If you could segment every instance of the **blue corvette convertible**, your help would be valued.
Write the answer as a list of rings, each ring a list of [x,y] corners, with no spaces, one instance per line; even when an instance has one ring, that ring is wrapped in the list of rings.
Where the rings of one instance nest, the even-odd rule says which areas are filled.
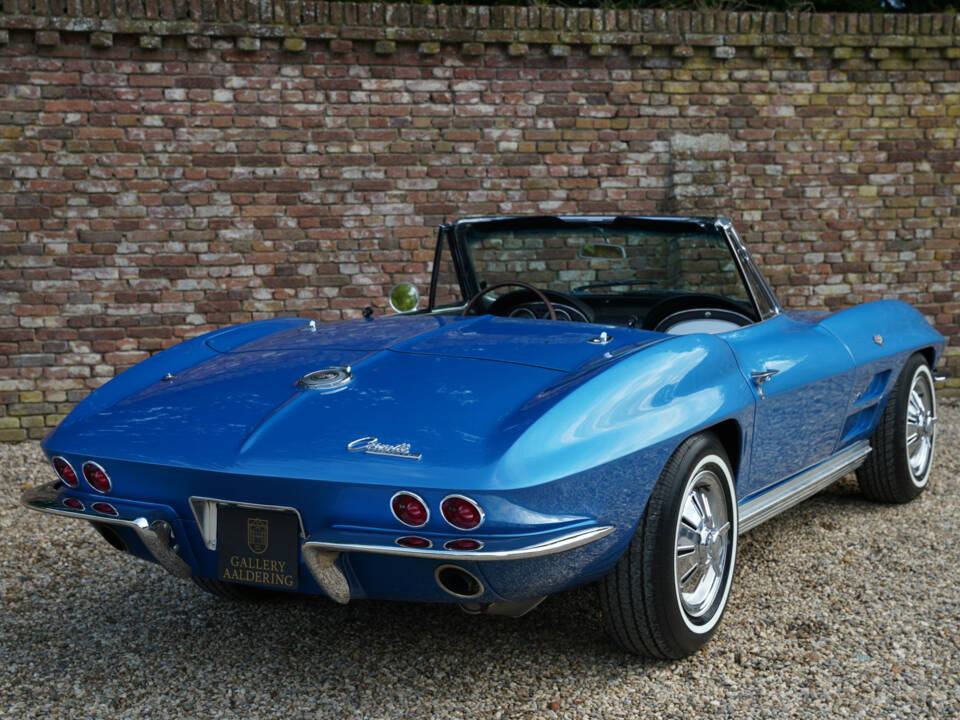
[[[865,496],[884,502],[907,502],[925,489],[934,451],[936,413],[933,371],[945,341],[918,312],[900,301],[877,301],[835,313],[783,311],[730,222],[724,219],[636,217],[505,217],[462,220],[440,228],[424,310],[416,286],[401,283],[390,295],[396,314],[325,325],[290,317],[230,327],[184,342],[124,372],[84,400],[43,443],[58,480],[25,492],[21,501],[33,510],[88,521],[114,548],[147,559],[221,597],[244,598],[277,591],[323,594],[340,603],[359,598],[458,602],[468,611],[521,616],[549,594],[596,581],[609,633],[627,650],[655,658],[678,658],[696,651],[716,631],[731,589],[739,536],[855,469]]]

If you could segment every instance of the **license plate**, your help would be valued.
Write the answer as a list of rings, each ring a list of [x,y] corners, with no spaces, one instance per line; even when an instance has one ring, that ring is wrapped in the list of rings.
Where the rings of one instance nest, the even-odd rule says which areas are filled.
[[[224,581],[292,591],[298,589],[299,549],[299,523],[296,514],[231,506],[219,506],[217,521],[217,542],[220,580]]]

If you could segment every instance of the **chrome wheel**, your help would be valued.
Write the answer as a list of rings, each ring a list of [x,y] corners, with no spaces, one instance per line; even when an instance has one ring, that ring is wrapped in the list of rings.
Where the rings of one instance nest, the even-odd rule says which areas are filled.
[[[905,428],[907,458],[914,483],[919,486],[926,482],[934,447],[936,424],[937,419],[932,378],[925,364],[918,368],[913,377],[908,399]]]
[[[684,612],[692,618],[701,617],[709,611],[725,581],[727,564],[729,560],[731,523],[725,494],[722,485],[723,481],[712,469],[700,467],[688,484],[677,526],[675,548],[675,579],[677,591]]]
[[[704,432],[685,439],[666,462],[629,545],[615,567],[602,579],[600,595],[607,630],[622,646],[639,654],[660,659],[685,657],[697,651],[714,634],[725,612],[731,589],[737,554],[737,498],[733,467],[721,442],[712,432]]]

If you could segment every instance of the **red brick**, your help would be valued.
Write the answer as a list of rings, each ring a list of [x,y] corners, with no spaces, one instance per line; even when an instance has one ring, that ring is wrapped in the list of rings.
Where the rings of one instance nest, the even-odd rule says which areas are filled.
[[[309,54],[293,55],[265,38],[256,54],[229,49],[205,36],[163,38],[162,50],[140,50],[134,37],[116,34],[113,49],[92,48],[81,33],[71,33],[54,49],[20,45],[0,74],[0,228],[0,296],[13,301],[0,306],[0,367],[4,377],[49,394],[38,404],[0,395],[0,414],[54,418],[116,370],[211,327],[263,317],[298,314],[328,321],[355,316],[368,304],[382,309],[391,284],[412,276],[425,286],[437,223],[468,215],[559,212],[730,215],[756,254],[786,307],[835,309],[893,294],[916,304],[960,348],[960,247],[957,232],[960,143],[956,61],[935,52],[917,54],[891,48],[887,59],[835,59],[826,35],[811,59],[770,47],[719,58],[699,47],[682,49],[677,19],[693,22],[708,16],[667,12],[656,39],[631,58],[637,35],[604,32],[611,54],[591,58],[588,45],[570,42],[568,55],[549,57],[549,46],[529,42],[525,57],[509,57],[504,40],[488,41],[482,57],[458,55],[463,39],[443,41],[438,55],[418,55],[418,45],[463,32],[459,13],[415,42],[397,42],[394,55],[376,55],[373,40],[387,38],[371,13],[331,3],[329,22],[356,35],[319,44],[305,16]],[[727,137],[721,146],[690,150],[670,139],[678,135]],[[244,21],[219,17],[226,35],[253,36]],[[723,47],[735,47],[737,30],[717,28]],[[52,380],[77,382],[68,388],[41,385]],[[960,353],[947,360],[960,377]],[[843,289],[838,295],[820,295],[818,288]]]

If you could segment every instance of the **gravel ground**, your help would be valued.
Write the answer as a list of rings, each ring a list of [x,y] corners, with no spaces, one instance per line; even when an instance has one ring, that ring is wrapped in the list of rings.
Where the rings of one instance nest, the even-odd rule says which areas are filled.
[[[4,502],[0,509],[0,718],[218,718],[222,717],[343,718],[421,718],[820,717],[960,717],[960,583],[960,521],[960,408],[943,406],[932,487],[907,506],[881,506],[864,501],[851,477],[742,538],[736,581],[727,615],[716,637],[698,655],[677,663],[646,663],[620,652],[605,636],[592,587],[552,597],[523,620],[465,616],[453,606],[360,601],[341,608],[322,598],[298,598],[261,604],[233,604],[216,599],[150,565],[115,552],[84,524],[22,511],[15,502],[22,488],[49,480],[51,474],[36,444],[0,445]]]

